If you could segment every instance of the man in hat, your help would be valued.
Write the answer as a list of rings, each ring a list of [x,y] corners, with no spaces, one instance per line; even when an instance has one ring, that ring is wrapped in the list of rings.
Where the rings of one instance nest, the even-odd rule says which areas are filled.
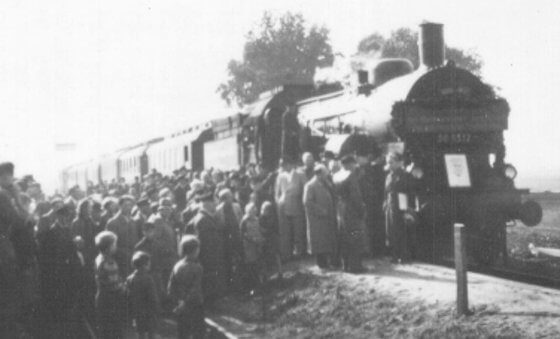
[[[341,162],[343,169],[336,173],[333,178],[339,197],[338,212],[341,243],[341,254],[345,271],[353,273],[359,273],[366,270],[362,265],[362,256],[365,251],[367,240],[365,236],[365,208],[362,197],[357,172],[356,173],[357,163],[353,155],[347,155],[342,158]]]
[[[76,309],[79,291],[85,283],[80,259],[78,255],[76,246],[72,238],[71,227],[73,208],[70,204],[64,204],[54,211],[55,222],[47,232],[39,251],[39,255],[41,290],[42,299],[45,310],[46,329],[43,334],[43,338],[73,338],[78,337],[80,321],[77,317]]]
[[[362,195],[366,208],[365,222],[369,248],[372,255],[377,256],[381,256],[385,254],[385,225],[383,209],[385,178],[381,153],[375,145],[371,145],[371,147],[360,147],[356,153],[356,158],[358,165],[358,176]]]
[[[308,249],[311,254],[316,256],[317,264],[319,268],[328,268],[329,264],[336,265],[334,261],[334,255],[337,249],[337,222],[336,207],[334,189],[329,181],[327,168],[322,164],[317,164],[314,171],[315,173],[314,177],[305,185],[303,199],[307,220],[307,226],[309,245]]]
[[[243,251],[242,242],[240,234],[240,225],[243,215],[240,205],[234,201],[233,194],[229,189],[225,188],[219,192],[219,204],[216,210],[216,216],[219,222],[223,226],[224,232],[224,256],[226,268],[226,273],[228,285],[231,286],[233,279],[234,266],[241,262]]]
[[[189,234],[194,234],[198,236],[200,241],[200,249],[199,260],[204,270],[202,283],[204,296],[205,300],[212,301],[224,295],[226,290],[227,281],[226,266],[224,258],[224,234],[223,229],[215,215],[216,209],[213,193],[209,192],[201,192],[197,197],[199,204],[199,208],[196,215],[187,226],[186,231]]]
[[[154,238],[164,250],[161,260],[161,269],[163,281],[166,282],[176,261],[178,258],[177,252],[178,248],[177,241],[177,235],[171,223],[171,219],[170,218],[173,212],[173,206],[171,200],[165,198],[160,199],[157,213],[154,214],[148,219],[150,223],[153,223],[155,227],[155,233]]]
[[[129,195],[124,195],[119,200],[119,210],[115,216],[108,221],[106,229],[117,235],[117,251],[115,255],[117,263],[121,269],[121,273],[125,278],[132,272],[131,267],[131,260],[134,250],[134,246],[139,242],[139,231],[135,222],[133,221],[131,213],[135,203],[135,198]]]

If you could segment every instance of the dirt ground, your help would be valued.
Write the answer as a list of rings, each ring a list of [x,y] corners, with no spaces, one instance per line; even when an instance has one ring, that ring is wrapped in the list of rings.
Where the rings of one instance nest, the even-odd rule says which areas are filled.
[[[218,304],[212,315],[213,319],[241,338],[560,338],[560,291],[539,288],[469,273],[469,297],[472,316],[456,317],[454,306],[456,289],[455,284],[455,271],[425,264],[393,265],[385,260],[367,261],[369,272],[361,275],[353,275],[340,272],[318,270],[310,260],[291,266],[281,282],[274,281],[265,286],[259,295],[243,298],[227,298]]]

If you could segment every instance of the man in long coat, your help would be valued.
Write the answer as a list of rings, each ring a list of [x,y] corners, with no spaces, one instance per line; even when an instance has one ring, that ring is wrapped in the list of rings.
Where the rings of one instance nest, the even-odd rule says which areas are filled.
[[[117,247],[116,260],[120,270],[121,275],[126,278],[132,271],[131,266],[131,260],[135,245],[139,242],[139,232],[136,227],[137,226],[132,217],[131,212],[135,202],[134,197],[126,195],[119,198],[119,212],[111,219],[107,223],[106,229],[117,235]]]
[[[337,221],[334,189],[328,180],[328,170],[323,164],[317,164],[314,170],[315,176],[305,185],[303,199],[307,219],[308,249],[312,255],[316,255],[317,265],[321,268],[328,268],[330,259],[333,265],[333,255],[336,251],[337,247]]]
[[[82,264],[78,255],[76,246],[72,239],[71,226],[72,217],[75,213],[72,206],[66,204],[55,211],[56,221],[47,232],[39,252],[40,273],[41,281],[41,294],[48,325],[43,338],[77,338],[83,329],[76,308],[78,305],[78,292],[84,285],[84,278]]]
[[[226,278],[229,286],[232,286],[234,274],[234,266],[238,266],[242,262],[243,254],[243,245],[240,232],[240,225],[243,215],[241,208],[238,203],[234,201],[232,193],[229,189],[222,189],[219,193],[219,200],[220,202],[217,208],[216,217],[223,228],[224,232],[224,257],[226,268]]]
[[[395,153],[390,153],[387,157],[387,164],[389,171],[386,178],[385,191],[385,201],[384,205],[386,220],[386,230],[393,263],[405,262],[411,259],[411,252],[410,254],[411,245],[404,216],[408,206],[402,206],[402,204],[409,199],[409,194],[412,187],[409,175],[404,169],[403,158],[401,154]]]
[[[363,253],[367,253],[368,247],[365,226],[365,207],[361,193],[358,175],[356,171],[357,162],[353,156],[349,155],[342,158],[341,162],[343,169],[335,174],[333,178],[339,197],[338,209],[341,243],[341,252],[345,272],[358,273],[365,271],[361,261]]]
[[[276,180],[275,199],[278,209],[280,246],[281,254],[284,259],[290,258],[294,253],[295,248],[295,255],[303,255],[306,251],[306,228],[305,211],[303,205],[303,190],[304,186],[307,181],[305,175],[296,169],[295,165],[291,159],[284,159],[282,163],[282,172],[279,173]]]
[[[215,205],[212,192],[206,192],[198,196],[200,207],[195,217],[189,223],[186,228],[186,234],[194,234],[198,236],[200,241],[200,247],[199,260],[204,270],[202,285],[203,285],[204,300],[212,301],[224,295],[226,288],[226,267],[224,257],[224,231],[218,220],[215,216]]]

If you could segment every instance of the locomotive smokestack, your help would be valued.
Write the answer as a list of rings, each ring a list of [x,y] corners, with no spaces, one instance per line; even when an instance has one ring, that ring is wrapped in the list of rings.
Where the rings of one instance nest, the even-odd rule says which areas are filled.
[[[443,32],[443,25],[435,23],[424,23],[420,25],[419,51],[420,59],[420,63],[429,68],[433,68],[441,66],[444,64],[445,54],[445,46]]]

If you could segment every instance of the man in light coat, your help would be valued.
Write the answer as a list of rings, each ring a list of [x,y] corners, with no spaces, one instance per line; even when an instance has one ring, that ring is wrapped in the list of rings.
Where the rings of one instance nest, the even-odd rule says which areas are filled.
[[[303,189],[307,180],[304,174],[296,169],[294,163],[289,159],[285,159],[282,163],[282,170],[278,175],[276,180],[275,199],[278,208],[279,224],[280,249],[283,258],[286,259],[294,256],[294,249],[296,256],[303,255],[306,251],[306,245],[307,241],[306,236],[305,213],[302,201],[303,197]]]
[[[317,263],[318,267],[324,269],[329,267],[329,262],[333,265],[333,256],[336,251],[337,245],[337,220],[334,190],[328,179],[328,169],[322,164],[317,164],[314,169],[314,177],[305,185],[303,199],[307,219],[308,249],[311,254],[316,256]]]

